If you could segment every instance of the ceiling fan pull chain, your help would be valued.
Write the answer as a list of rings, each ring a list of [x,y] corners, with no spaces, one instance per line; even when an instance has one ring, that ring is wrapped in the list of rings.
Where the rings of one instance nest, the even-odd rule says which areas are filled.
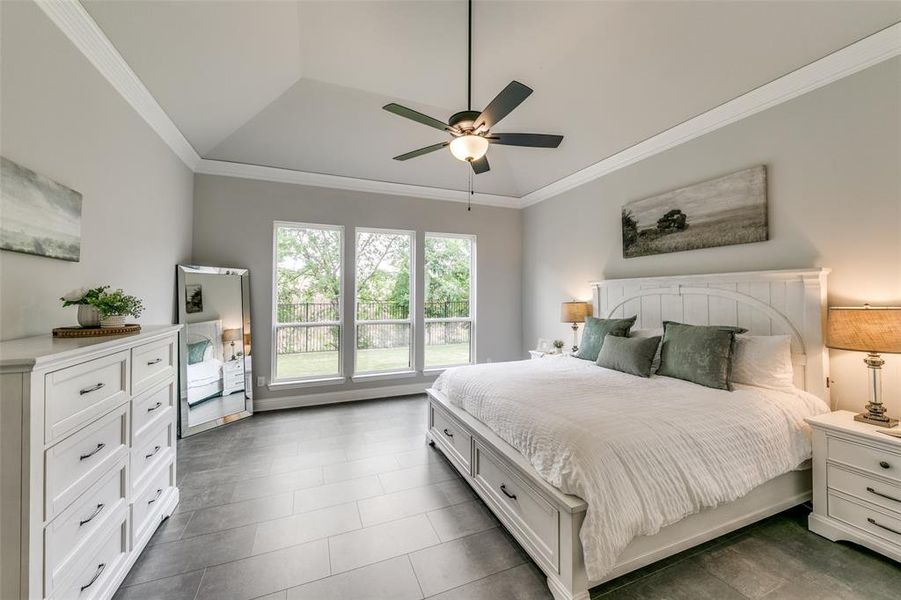
[[[469,186],[469,190],[467,210],[469,213],[471,210],[471,203],[474,192],[473,191],[473,173],[472,169],[468,169]]]

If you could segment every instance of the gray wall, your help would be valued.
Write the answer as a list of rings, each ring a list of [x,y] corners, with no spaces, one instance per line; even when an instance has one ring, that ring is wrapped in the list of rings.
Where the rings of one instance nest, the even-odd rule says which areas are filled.
[[[215,176],[197,175],[195,179],[193,260],[198,264],[249,268],[251,273],[252,332],[255,376],[270,376],[272,277],[272,226],[275,220],[340,225],[345,227],[345,289],[349,289],[354,227],[366,227],[416,230],[419,234],[417,243],[418,289],[422,289],[422,232],[475,234],[477,238],[477,358],[479,362],[508,360],[520,357],[523,344],[521,334],[522,214],[519,210],[477,206],[467,213],[465,204]],[[256,397],[293,396],[358,388],[366,388],[429,380],[422,378],[354,383],[270,392],[267,388],[255,388]],[[353,303],[345,303],[345,328],[352,323]],[[352,365],[352,355],[345,335],[344,365]]]
[[[191,255],[193,173],[184,165],[43,13],[32,2],[0,2],[2,21],[0,121],[0,151],[5,157],[83,193],[81,260],[77,263],[0,251],[0,340],[50,332],[51,327],[75,324],[75,308],[62,309],[58,297],[77,287],[111,284],[143,298],[146,308],[142,323],[174,323],[174,265]]]
[[[534,344],[537,337],[569,339],[567,326],[558,323],[559,301],[572,298],[590,299],[590,279],[822,266],[834,269],[828,279],[830,304],[901,304],[901,59],[896,58],[524,210],[524,349]],[[623,203],[760,164],[768,166],[770,242],[628,259],[622,259],[620,210]],[[833,351],[831,365],[834,384],[832,397],[839,407],[858,409],[865,400],[866,386],[863,354]],[[901,356],[890,355],[885,368],[887,402],[895,415],[901,414]]]

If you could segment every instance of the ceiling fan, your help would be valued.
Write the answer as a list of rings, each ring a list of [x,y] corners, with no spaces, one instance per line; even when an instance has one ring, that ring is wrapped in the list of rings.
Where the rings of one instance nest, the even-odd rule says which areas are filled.
[[[469,162],[475,174],[487,172],[490,168],[486,154],[490,144],[544,148],[557,148],[564,138],[559,135],[524,133],[502,133],[490,132],[492,128],[518,106],[534,91],[530,88],[514,79],[481,112],[472,110],[471,98],[472,78],[472,0],[468,2],[468,110],[458,112],[451,116],[447,123],[396,103],[386,104],[383,109],[394,114],[449,133],[452,139],[395,156],[393,160],[404,161],[433,152],[448,146],[453,156],[462,161]]]

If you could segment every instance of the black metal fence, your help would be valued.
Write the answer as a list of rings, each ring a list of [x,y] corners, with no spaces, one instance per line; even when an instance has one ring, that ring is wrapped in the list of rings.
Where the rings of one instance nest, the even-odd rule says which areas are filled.
[[[327,321],[338,321],[340,317],[338,303],[279,303],[277,309],[278,323],[307,323]],[[409,304],[394,302],[357,302],[357,319],[362,320],[400,320],[409,318]],[[426,318],[464,318],[469,316],[469,301],[459,301],[427,302],[424,308]]]

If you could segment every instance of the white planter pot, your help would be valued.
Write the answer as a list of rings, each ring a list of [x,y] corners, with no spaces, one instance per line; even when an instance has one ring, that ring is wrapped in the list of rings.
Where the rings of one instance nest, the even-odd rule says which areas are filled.
[[[92,327],[98,327],[100,324],[100,312],[95,308],[88,305],[78,305],[77,320],[80,326],[85,328]]]
[[[111,316],[104,317],[100,319],[100,327],[105,328],[121,327],[124,326],[126,317],[125,315],[109,315]]]

